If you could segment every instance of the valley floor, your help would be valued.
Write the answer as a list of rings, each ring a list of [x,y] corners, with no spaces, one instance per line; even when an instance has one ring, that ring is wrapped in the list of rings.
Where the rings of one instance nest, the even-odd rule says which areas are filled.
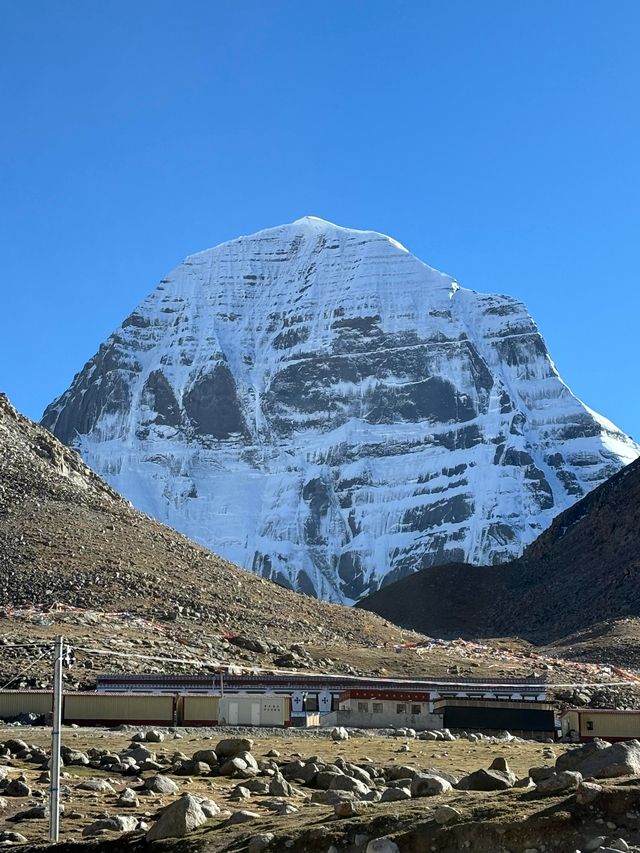
[[[477,853],[522,853],[527,850],[556,851],[596,850],[598,843],[615,843],[620,837],[631,843],[640,842],[640,786],[637,779],[606,780],[591,806],[579,805],[575,793],[546,796],[529,787],[490,792],[451,790],[441,795],[396,802],[366,804],[350,818],[337,817],[332,806],[312,803],[309,788],[296,785],[288,797],[266,797],[256,793],[243,800],[232,799],[232,790],[243,781],[223,777],[166,775],[179,786],[173,794],[152,793],[144,789],[144,780],[154,775],[154,771],[125,776],[81,766],[66,766],[63,779],[60,851],[102,851],[110,853],[151,849],[140,831],[122,835],[99,829],[86,834],[86,827],[109,816],[124,815],[152,825],[159,811],[185,792],[216,802],[222,812],[184,838],[164,841],[160,849],[184,853],[220,853],[224,851],[292,851],[296,853],[327,853],[333,851],[396,853],[449,853],[468,849]],[[530,767],[551,764],[566,747],[519,740],[472,743],[464,739],[449,742],[409,741],[378,735],[353,737],[336,743],[327,735],[287,730],[266,735],[251,733],[255,741],[251,752],[260,763],[275,749],[279,765],[313,755],[330,764],[341,759],[363,766],[433,768],[460,777],[503,758],[519,778],[526,777]],[[42,779],[42,770],[27,761],[3,758],[4,766],[11,778],[21,777],[30,789],[30,797],[3,797],[0,833],[19,833],[29,845],[46,844],[47,819],[18,816],[32,807],[41,805],[48,786]],[[78,751],[97,749],[118,753],[128,748],[134,730],[117,732],[101,729],[63,729],[63,745]],[[144,743],[163,762],[179,751],[190,756],[199,750],[215,748],[221,732],[214,730],[186,730],[180,737],[168,730],[162,743]],[[35,748],[49,749],[49,731],[45,728],[0,728],[0,741],[22,736]],[[434,820],[435,811],[444,804],[457,810],[454,822],[443,825]],[[124,787],[135,789],[137,805],[124,809],[117,801]],[[108,782],[105,792],[80,789],[88,779]],[[371,840],[385,836],[391,846],[374,847]],[[233,816],[248,811],[253,814],[235,825]],[[289,814],[279,814],[273,809],[284,804]]]

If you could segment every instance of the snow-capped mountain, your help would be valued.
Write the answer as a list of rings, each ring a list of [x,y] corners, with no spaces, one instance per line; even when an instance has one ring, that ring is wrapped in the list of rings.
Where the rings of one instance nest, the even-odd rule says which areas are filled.
[[[443,562],[499,563],[516,556],[549,525],[554,516],[640,454],[637,444],[578,400],[561,380],[526,306],[509,297],[474,293],[419,260],[393,239],[378,233],[343,228],[311,216],[287,225],[265,230],[187,257],[116,330],[74,379],[70,388],[47,408],[42,421],[56,436],[78,449],[88,464],[138,507],[239,564],[302,591],[330,599],[352,601],[416,569]]]

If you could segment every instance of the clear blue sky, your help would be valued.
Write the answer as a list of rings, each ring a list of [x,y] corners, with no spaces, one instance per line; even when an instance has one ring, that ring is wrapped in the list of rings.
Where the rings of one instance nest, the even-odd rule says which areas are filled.
[[[352,227],[376,229],[394,236],[425,260],[473,289],[508,293],[525,300],[545,336],[560,373],[582,399],[640,439],[638,379],[640,136],[640,2],[634,1],[413,0],[328,0],[314,4],[291,0],[103,0],[0,0],[1,131],[0,136],[0,255],[1,285],[0,386],[25,413],[36,419],[104,339],[169,270],[189,254],[238,235],[312,214]]]

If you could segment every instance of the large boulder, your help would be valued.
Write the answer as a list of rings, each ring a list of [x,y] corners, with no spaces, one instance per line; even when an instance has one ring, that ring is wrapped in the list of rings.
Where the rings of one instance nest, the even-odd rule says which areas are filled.
[[[139,764],[147,760],[155,760],[156,754],[147,748],[141,745],[136,745],[122,753],[121,757],[132,759],[138,764]]]
[[[366,853],[400,853],[400,850],[397,844],[391,838],[385,837],[381,837],[373,840],[369,842],[366,848]]]
[[[424,797],[437,795],[445,793],[452,789],[451,784],[445,779],[440,776],[432,774],[425,774],[419,773],[412,778],[410,791],[412,797]]]
[[[531,767],[528,772],[528,774],[532,781],[536,784],[555,775],[557,771],[554,767],[548,766],[541,766],[537,767]]]
[[[164,733],[155,729],[153,729],[146,732],[145,741],[153,743],[160,743],[164,741],[165,737]]]
[[[411,795],[410,788],[406,787],[389,787],[382,790],[380,802],[391,802],[411,799]]]
[[[555,763],[555,767],[557,772],[577,769],[588,759],[602,751],[610,749],[611,744],[598,738],[579,747],[566,751],[558,757]]]
[[[212,800],[205,798],[196,797],[195,799],[197,800],[204,814],[207,819],[212,818],[220,814],[221,810],[219,806]]]
[[[226,738],[218,742],[214,750],[219,759],[232,758],[242,752],[251,752],[254,744],[253,740],[246,738]]]
[[[398,765],[388,768],[386,776],[389,781],[412,778],[420,772],[417,769],[411,766],[401,765]]]
[[[537,784],[536,789],[539,793],[546,794],[553,794],[576,790],[582,781],[582,776],[580,772],[567,770],[553,775],[542,780]]]
[[[370,792],[370,788],[358,779],[345,775],[336,775],[331,782],[329,790],[334,790],[349,791],[355,794],[360,799],[366,797]]]
[[[313,780],[314,787],[326,790],[330,789],[335,778],[345,775],[342,772],[336,769],[336,771],[332,771],[324,770],[317,773]]]
[[[126,788],[121,791],[118,797],[117,804],[119,807],[130,808],[137,808],[139,805],[139,800],[135,791],[130,788]]]
[[[368,771],[357,765],[349,763],[342,771],[367,785],[372,785],[372,776]]]
[[[334,808],[334,812],[337,817],[356,817],[364,813],[370,807],[370,803],[363,802],[346,801],[335,804]]]
[[[451,806],[442,804],[437,807],[434,812],[434,819],[438,825],[445,825],[462,820],[462,813],[457,809]]]
[[[166,776],[162,775],[156,775],[146,779],[144,783],[144,788],[151,792],[162,794],[174,794],[178,792],[178,785],[173,780]]]
[[[158,821],[147,832],[146,839],[150,841],[166,838],[182,837],[206,822],[207,818],[202,809],[199,802],[191,795],[184,795],[161,811]]]
[[[269,784],[268,791],[269,795],[274,796],[292,796],[293,791],[290,785],[284,777],[278,772],[272,779]]]
[[[89,757],[82,751],[69,749],[63,752],[61,752],[65,766],[88,766],[90,762]]]
[[[226,776],[234,777],[248,770],[247,762],[238,756],[234,757],[229,759],[222,764],[219,771],[221,775]]]
[[[353,792],[333,789],[334,790],[324,790],[314,791],[311,797],[311,802],[326,805],[334,805],[339,802],[356,800],[357,796]]]
[[[514,774],[492,769],[480,769],[462,778],[457,784],[457,788],[461,790],[491,791],[506,790],[514,786],[516,779]]]
[[[253,821],[261,817],[258,813],[248,810],[240,810],[233,813],[226,822],[226,825],[235,825]]]
[[[9,751],[11,754],[15,755],[29,750],[28,744],[24,740],[18,739],[10,739],[4,742],[4,749]]]
[[[131,832],[135,830],[138,824],[138,819],[134,816],[112,816],[107,818],[97,820],[84,828],[82,832],[82,836],[90,836],[105,830],[113,832]]]
[[[247,766],[257,772],[259,768],[258,764],[255,758],[251,752],[247,750],[245,750],[238,753],[233,757],[239,758],[245,762]]]
[[[12,797],[30,797],[32,792],[27,782],[22,779],[14,779],[6,787],[3,792],[5,796]]]
[[[333,728],[331,732],[331,738],[335,741],[343,741],[349,739],[349,735],[347,730],[343,727],[338,726]]]
[[[195,752],[192,758],[193,762],[201,762],[206,764],[212,768],[218,765],[218,757],[216,753],[213,749],[203,749]]]
[[[611,745],[601,741],[594,741],[586,745],[592,749],[586,751],[584,747],[571,752],[579,753],[582,760],[576,762],[572,754],[573,769],[577,770],[583,777],[608,778],[636,775],[640,775],[640,742],[635,740],[617,742]],[[560,756],[556,763],[556,769],[562,770],[566,769],[561,761],[566,756]],[[600,744],[596,749],[593,744]]]
[[[302,779],[302,774],[308,764],[301,760],[296,760],[283,765],[280,769],[282,774],[285,778],[290,780],[295,779]],[[317,765],[315,770],[313,776],[318,770]]]
[[[78,789],[98,793],[115,793],[114,789],[106,779],[100,779],[97,778],[93,779],[88,779],[84,781],[77,786]]]
[[[431,775],[438,776],[448,781],[452,786],[456,786],[458,782],[460,777],[440,768],[427,768],[421,772]]]

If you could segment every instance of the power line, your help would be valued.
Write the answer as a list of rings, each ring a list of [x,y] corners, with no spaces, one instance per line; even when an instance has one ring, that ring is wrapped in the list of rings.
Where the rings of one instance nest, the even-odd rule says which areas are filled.
[[[37,663],[51,650],[46,649],[41,655],[33,660],[30,665],[25,668],[19,673],[11,678],[10,680],[0,687],[0,691],[5,689],[13,682],[24,675]]]

